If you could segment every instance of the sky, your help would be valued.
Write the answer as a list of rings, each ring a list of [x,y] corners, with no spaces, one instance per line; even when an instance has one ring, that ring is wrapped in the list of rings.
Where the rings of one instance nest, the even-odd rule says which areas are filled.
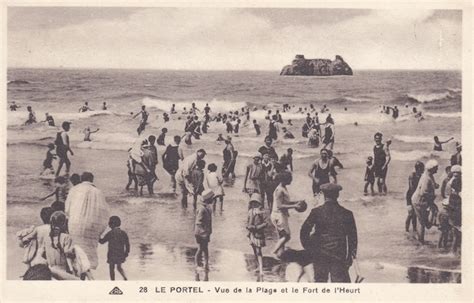
[[[462,47],[462,10],[415,10],[319,9],[260,8],[127,8],[71,7],[8,7],[8,47],[8,67],[59,68],[126,68],[149,69],[222,70],[279,70],[285,65],[290,64],[296,54],[304,54],[306,58],[321,58],[334,59],[335,55],[341,55],[353,69],[461,69]]]

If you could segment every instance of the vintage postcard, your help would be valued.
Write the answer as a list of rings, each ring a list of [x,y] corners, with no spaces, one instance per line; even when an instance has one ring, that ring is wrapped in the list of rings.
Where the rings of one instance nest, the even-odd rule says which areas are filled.
[[[313,300],[390,301],[441,300],[451,302],[472,301],[472,189],[472,131],[472,2],[464,1],[413,4],[386,2],[380,4],[307,2],[286,3],[208,2],[81,3],[32,2],[2,3],[3,148],[2,167],[2,271],[1,302],[30,301],[247,300]]]

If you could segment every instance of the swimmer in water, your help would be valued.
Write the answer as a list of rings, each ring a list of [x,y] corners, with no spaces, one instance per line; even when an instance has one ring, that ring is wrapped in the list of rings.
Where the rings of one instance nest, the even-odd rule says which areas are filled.
[[[91,131],[90,127],[86,127],[83,131],[84,135],[84,140],[82,141],[91,141],[90,136],[93,133],[95,133],[99,131],[99,129],[98,127],[95,131]]]
[[[84,105],[79,108],[79,110],[80,114],[82,112],[91,111],[93,110],[89,107],[88,102],[85,102]]]
[[[137,132],[139,136],[145,129],[147,122],[147,121],[149,114],[146,110],[146,106],[144,104],[141,111],[133,116],[133,119],[137,117],[137,116],[141,114],[141,118],[139,126],[137,129]]]
[[[50,115],[48,114],[50,113],[45,113],[45,120],[40,122],[48,122],[48,125],[51,126],[55,126],[54,118]]]
[[[438,137],[439,136],[434,136],[434,145],[433,150],[436,151],[442,151],[442,144],[448,143],[449,142],[455,138],[452,137],[445,141],[440,141]]]

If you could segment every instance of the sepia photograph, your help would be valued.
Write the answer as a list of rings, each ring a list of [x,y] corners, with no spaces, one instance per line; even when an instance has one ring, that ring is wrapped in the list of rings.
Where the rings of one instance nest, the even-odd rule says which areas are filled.
[[[6,122],[6,239],[6,279],[10,281],[36,280],[121,281],[253,282],[255,286],[290,282],[313,283],[441,283],[462,284],[467,264],[462,264],[462,125],[463,101],[463,10],[414,8],[200,7],[7,6],[6,11],[6,100],[4,107]]]

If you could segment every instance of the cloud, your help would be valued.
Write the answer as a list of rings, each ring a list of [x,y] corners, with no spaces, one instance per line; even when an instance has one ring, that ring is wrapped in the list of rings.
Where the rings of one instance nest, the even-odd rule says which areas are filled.
[[[332,58],[337,54],[342,55],[354,69],[379,68],[392,69],[441,69],[461,67],[461,18],[437,17],[439,11],[419,10],[374,10],[350,15],[335,22],[318,22],[317,18],[310,23],[310,11],[314,11],[315,15],[321,14],[321,10],[304,10],[305,22],[288,23],[288,18],[278,23],[279,18],[272,18],[267,14],[257,14],[258,10],[194,8],[179,9],[171,8],[162,9],[154,8],[133,11],[129,14],[114,14],[113,18],[83,18],[78,22],[65,23],[60,26],[18,28],[9,26],[8,39],[8,64],[12,67],[40,67],[145,68],[164,69],[277,70],[290,62],[295,54],[303,53],[308,57]],[[332,10],[323,10],[329,15]]]

